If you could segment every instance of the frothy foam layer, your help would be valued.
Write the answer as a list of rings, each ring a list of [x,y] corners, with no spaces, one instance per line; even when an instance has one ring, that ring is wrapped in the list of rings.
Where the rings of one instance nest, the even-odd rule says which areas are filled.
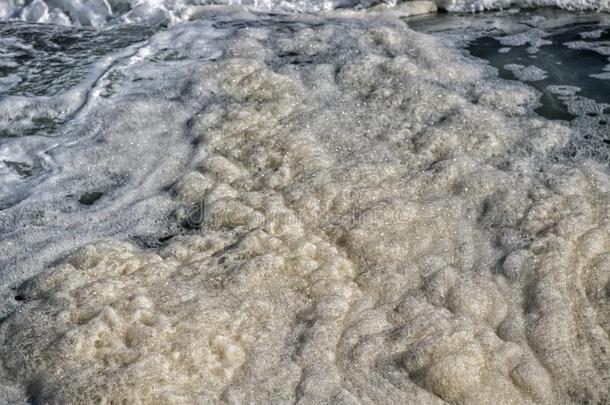
[[[295,12],[312,12],[332,10],[340,8],[351,8],[358,9],[367,8],[380,3],[392,6],[401,1],[390,0],[212,0],[4,0],[0,5],[0,20],[19,19],[23,21],[67,25],[101,27],[111,24],[132,23],[172,24],[189,19],[198,13],[204,5],[230,5],[258,11]],[[504,9],[512,7],[530,8],[539,7],[557,7],[569,10],[594,10],[606,12],[610,10],[610,0],[433,0],[439,8],[453,12],[473,12]],[[435,9],[427,7],[429,13]]]
[[[173,237],[160,249],[142,249],[128,243],[112,241],[87,246],[13,291],[19,306],[0,326],[0,348],[5,384],[13,381],[32,402],[67,403],[197,403],[221,401],[243,403],[287,402],[320,403],[565,403],[600,402],[609,397],[610,269],[610,181],[605,166],[588,160],[550,159],[570,139],[570,128],[532,116],[538,95],[527,86],[498,81],[489,67],[474,63],[439,40],[410,30],[398,20],[306,17],[256,18],[241,14],[182,25],[158,35],[120,70],[126,78],[144,71],[147,88],[181,89],[177,95],[156,100],[185,125],[166,134],[207,146],[206,156],[171,187],[176,221],[194,228],[191,234]],[[128,86],[113,101],[135,100],[126,112],[114,115],[103,102],[92,105],[119,126],[144,107],[138,86]],[[147,138],[151,154],[164,136]],[[172,74],[185,58],[190,68]],[[162,108],[144,110],[158,115]]]
[[[172,24],[187,19],[203,5],[232,5],[260,11],[311,12],[333,9],[343,7],[367,7],[380,2],[376,0],[306,0],[302,1],[288,0],[135,0],[30,0],[23,1],[9,0],[0,4],[0,20],[19,19],[30,22],[51,23],[55,24],[100,27],[110,24],[121,23],[153,23]]]
[[[593,10],[607,12],[610,10],[610,2],[607,0],[436,0],[438,5],[444,9],[454,12],[476,12],[488,10],[497,10],[506,9],[512,7],[528,8],[545,7],[557,7],[563,9],[575,11],[578,10]]]

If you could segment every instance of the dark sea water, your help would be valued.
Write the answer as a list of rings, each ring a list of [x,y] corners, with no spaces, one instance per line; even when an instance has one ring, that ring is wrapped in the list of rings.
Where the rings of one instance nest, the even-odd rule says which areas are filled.
[[[605,16],[597,14],[571,14],[555,10],[541,9],[521,13],[499,12],[457,16],[440,14],[436,16],[415,18],[410,21],[410,27],[445,38],[462,46],[469,56],[476,58],[496,69],[499,79],[511,81],[520,81],[533,88],[539,93],[539,104],[534,113],[551,120],[566,121],[574,130],[571,140],[560,154],[571,157],[591,157],[605,164],[610,163],[610,26]]]
[[[584,40],[580,34],[598,30],[603,31],[597,39],[587,40],[593,44],[610,41],[610,28],[599,28],[598,24],[580,23],[561,27],[550,31],[545,39],[553,43],[541,47],[536,53],[532,53],[528,44],[507,48],[495,37],[481,37],[470,43],[467,49],[473,56],[487,60],[490,64],[498,69],[501,78],[513,80],[518,80],[512,72],[504,67],[509,64],[533,65],[545,71],[548,78],[541,80],[528,81],[528,84],[534,87],[542,93],[541,102],[542,106],[535,111],[549,119],[573,120],[576,116],[569,112],[564,102],[555,94],[549,90],[549,86],[571,85],[580,88],[577,95],[594,100],[597,104],[610,104],[610,80],[592,77],[592,75],[603,73],[610,63],[607,56],[593,50],[585,49],[570,49],[565,43]],[[600,116],[600,125],[606,125],[608,117],[603,115],[602,110],[598,112],[589,112]],[[508,52],[498,52],[503,49],[508,49]]]

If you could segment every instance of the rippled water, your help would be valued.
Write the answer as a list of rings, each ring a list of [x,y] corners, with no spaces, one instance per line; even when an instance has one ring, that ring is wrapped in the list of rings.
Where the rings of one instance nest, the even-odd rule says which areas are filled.
[[[0,90],[0,95],[51,96],[78,84],[90,71],[92,65],[102,57],[133,44],[148,39],[156,27],[132,25],[121,26],[99,31],[91,29],[66,27],[51,25],[14,22],[1,22],[0,27],[0,82],[3,86]]]
[[[57,256],[58,250],[85,240],[123,232],[128,227],[133,230],[121,235],[146,243],[158,240],[145,223],[163,223],[166,215],[144,210],[134,216],[133,205],[145,205],[157,192],[142,193],[146,176],[168,167],[157,161],[156,155],[145,151],[157,147],[156,142],[148,145],[134,131],[134,125],[141,127],[146,136],[165,131],[164,124],[171,118],[156,114],[161,121],[156,128],[146,129],[145,118],[137,116],[138,102],[154,109],[154,104],[148,101],[151,96],[178,98],[181,89],[174,89],[171,94],[156,84],[151,88],[145,69],[136,76],[124,73],[130,63],[149,58],[152,65],[165,63],[171,50],[160,49],[155,55],[139,54],[153,34],[164,28],[154,25],[122,25],[101,30],[17,22],[0,22],[0,107],[2,114],[0,121],[0,229],[6,240],[27,239],[29,248],[23,250],[17,245],[6,244],[0,263],[4,277],[11,277],[11,269],[19,263],[48,261]],[[157,176],[159,183],[152,186],[156,191],[168,186]],[[118,102],[114,99],[128,93],[128,100]],[[30,254],[35,245],[39,255]],[[181,151],[181,146],[174,144],[175,151]],[[131,188],[139,188],[136,192],[125,192]],[[139,155],[139,164],[132,163],[135,159]],[[120,120],[121,114],[131,119]],[[68,239],[73,241],[61,247]]]

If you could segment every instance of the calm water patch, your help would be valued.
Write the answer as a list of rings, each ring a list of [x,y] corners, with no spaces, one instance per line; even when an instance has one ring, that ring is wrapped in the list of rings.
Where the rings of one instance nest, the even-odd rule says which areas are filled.
[[[562,86],[567,85],[576,87],[580,89],[576,94],[593,100],[597,103],[610,104],[610,80],[592,77],[604,72],[609,63],[608,57],[592,50],[586,49],[572,49],[565,44],[584,40],[581,34],[600,29],[598,26],[590,24],[573,24],[550,33],[544,39],[552,43],[542,46],[533,54],[529,43],[518,46],[506,46],[501,43],[502,37],[481,37],[471,42],[467,49],[472,55],[489,61],[491,65],[498,69],[500,77],[506,79],[518,80],[514,72],[506,67],[515,64],[526,66],[535,66],[546,73],[546,78],[539,80],[527,80],[528,84],[534,87],[542,93],[541,106],[535,111],[544,117],[552,119],[572,120],[577,116],[570,112],[562,96],[555,91],[553,86]],[[601,30],[601,36],[591,42],[598,42],[610,39],[610,28]],[[593,112],[589,112],[589,116],[595,116]]]

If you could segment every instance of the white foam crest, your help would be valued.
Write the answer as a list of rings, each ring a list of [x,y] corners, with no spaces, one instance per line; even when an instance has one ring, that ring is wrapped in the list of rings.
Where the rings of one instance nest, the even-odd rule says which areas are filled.
[[[190,19],[202,6],[213,5],[239,6],[254,11],[299,12],[314,12],[345,8],[362,9],[381,3],[393,6],[399,2],[395,0],[28,0],[22,1],[8,0],[0,4],[0,20],[19,19],[24,21],[65,25],[100,27],[124,23],[154,23],[171,24]],[[594,10],[606,12],[610,10],[610,0],[434,0],[439,8],[452,12],[474,12],[504,9],[512,7],[528,8],[541,7],[556,7],[569,10]]]
[[[67,25],[101,27],[111,24],[122,23],[157,23],[172,24],[189,18],[195,10],[205,5],[218,5],[241,6],[248,9],[264,11],[311,12],[334,9],[341,7],[368,7],[379,2],[378,0],[239,0],[26,0],[25,2],[10,0],[0,6],[0,20],[18,19],[29,22],[48,23]]]
[[[478,12],[488,10],[498,10],[507,9],[511,7],[528,8],[551,7],[555,7],[568,10],[593,10],[606,12],[610,10],[610,2],[607,0],[436,0],[439,7],[451,12]]]

